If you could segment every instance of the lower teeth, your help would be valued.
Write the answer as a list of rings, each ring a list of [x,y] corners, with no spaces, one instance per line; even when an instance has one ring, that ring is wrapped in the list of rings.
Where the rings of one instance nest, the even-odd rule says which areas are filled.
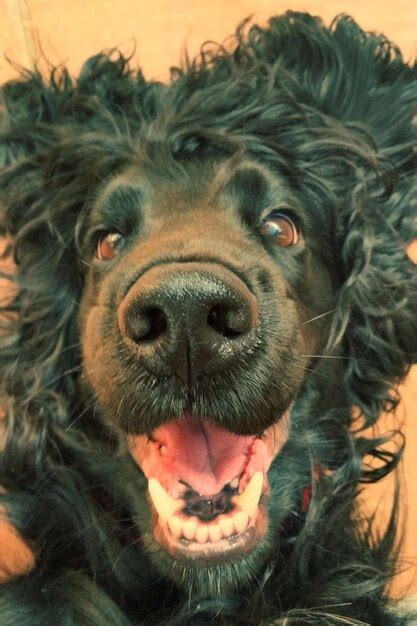
[[[184,515],[181,511],[184,507],[185,501],[182,499],[176,500],[167,493],[157,479],[149,479],[149,493],[162,523],[166,522],[172,535],[178,539],[182,538],[200,543],[216,543],[222,539],[229,538],[234,535],[242,534],[250,522],[255,517],[262,491],[264,478],[262,472],[255,472],[242,494],[232,496],[231,501],[234,506],[232,512],[220,514],[208,523],[201,522],[197,517]]]
[[[220,515],[215,522],[207,523],[202,523],[196,518],[185,519],[176,514],[171,517],[168,521],[168,527],[172,535],[178,539],[185,539],[189,541],[195,541],[199,543],[217,543],[222,539],[226,539],[242,533],[247,527],[249,523],[249,517],[246,511],[240,511],[227,515]]]

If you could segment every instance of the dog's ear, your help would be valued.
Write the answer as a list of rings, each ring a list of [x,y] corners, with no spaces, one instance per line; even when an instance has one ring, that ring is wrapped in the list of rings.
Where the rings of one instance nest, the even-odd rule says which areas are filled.
[[[79,366],[76,325],[77,311],[83,280],[83,265],[78,261],[77,232],[90,207],[99,186],[112,177],[130,160],[135,149],[135,139],[144,120],[154,116],[159,85],[146,83],[141,74],[129,72],[126,58],[100,55],[89,60],[82,70],[78,81],[74,82],[66,72],[52,72],[49,82],[44,82],[38,72],[26,73],[22,80],[6,84],[3,89],[3,121],[0,139],[1,170],[0,177],[1,199],[1,234],[12,239],[17,271],[9,280],[17,281],[19,291],[12,302],[3,307],[1,345],[3,395],[20,398],[25,412],[39,416],[39,407],[52,422],[65,424],[70,418],[67,412],[73,390],[72,372]]]
[[[101,53],[88,59],[81,69],[78,79],[73,79],[66,68],[52,68],[49,78],[46,82],[39,71],[31,71],[18,67],[20,77],[3,85],[0,92],[1,108],[1,126],[0,165],[4,166],[18,161],[21,157],[35,155],[41,149],[57,141],[56,131],[77,127],[77,134],[85,129],[102,131],[109,130],[111,135],[122,129],[131,134],[145,122],[153,119],[156,111],[159,92],[164,89],[163,84],[153,81],[147,81],[140,70],[131,70],[129,64],[130,59],[124,57],[118,50],[111,50],[106,53]]]
[[[417,236],[417,220],[416,137],[417,67],[408,66],[403,60],[400,51],[383,36],[365,32],[350,18],[342,15],[327,30],[317,17],[289,13],[285,20],[271,19],[269,35],[264,39],[256,29],[251,38],[257,59],[272,59],[274,49],[281,51],[276,67],[287,89],[294,94],[303,108],[310,129],[303,151],[304,171],[309,179],[306,186],[316,190],[316,203],[333,205],[335,217],[334,249],[340,280],[329,346],[342,346],[342,356],[346,362],[345,381],[351,403],[359,408],[366,426],[373,424],[383,410],[393,410],[398,403],[397,385],[406,376],[411,364],[417,362],[417,269],[407,254],[407,247]],[[284,82],[287,71],[292,75],[291,82]]]
[[[345,379],[352,403],[360,409],[367,425],[372,424],[383,410],[388,411],[396,408],[399,399],[396,387],[407,374],[411,364],[417,362],[417,269],[407,254],[407,245],[417,235],[415,183],[410,175],[409,183],[405,180],[397,186],[389,198],[384,198],[383,188],[378,192],[371,193],[365,182],[359,183],[351,200],[352,204],[344,210],[339,222],[340,254],[340,268],[344,277],[344,281],[338,296],[331,340],[334,345],[341,344],[346,362]]]
[[[338,18],[328,30],[318,18],[288,12],[283,18],[272,18],[268,31],[254,27],[249,37],[249,46],[241,46],[240,64],[252,66],[257,62],[269,67],[270,83],[273,75],[282,89],[294,96],[305,120],[305,143],[298,155],[299,177],[304,197],[313,205],[332,206],[335,217],[334,248],[340,283],[329,346],[341,349],[346,362],[345,381],[351,402],[360,409],[366,425],[373,424],[382,411],[394,409],[399,400],[396,387],[417,359],[417,269],[407,254],[407,247],[417,236],[416,128],[417,68],[405,64],[399,50],[382,36],[364,33],[349,17]]]

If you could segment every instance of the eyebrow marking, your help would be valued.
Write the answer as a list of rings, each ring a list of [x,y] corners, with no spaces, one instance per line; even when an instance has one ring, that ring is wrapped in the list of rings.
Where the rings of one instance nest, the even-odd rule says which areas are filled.
[[[139,187],[128,184],[120,184],[111,189],[99,200],[92,216],[92,226],[99,225],[103,225],[127,233],[139,227],[142,217],[142,210],[144,195],[143,191]]]
[[[113,216],[115,212],[132,210],[136,211],[140,210],[143,199],[143,193],[141,189],[135,186],[123,184],[109,191],[107,195],[104,198],[99,210],[102,215],[108,214]]]

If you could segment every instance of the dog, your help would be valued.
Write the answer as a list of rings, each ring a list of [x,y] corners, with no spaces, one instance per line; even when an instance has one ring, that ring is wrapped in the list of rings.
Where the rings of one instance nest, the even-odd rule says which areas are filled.
[[[392,609],[387,590],[396,569],[399,495],[395,497],[386,533],[378,535],[373,518],[360,517],[356,501],[363,483],[375,482],[394,471],[403,453],[399,433],[370,434],[381,413],[398,406],[397,386],[417,359],[417,280],[405,247],[416,237],[415,116],[417,72],[385,37],[363,32],[351,18],[342,15],[328,27],[308,14],[289,12],[261,27],[242,24],[229,46],[204,46],[198,56],[173,69],[169,85],[146,80],[117,49],[90,58],[75,81],[65,69],[53,69],[47,81],[36,70],[4,85],[0,175],[2,234],[11,240],[17,275],[4,274],[19,290],[2,309],[1,392],[5,429],[0,468],[1,502],[8,519],[34,553],[34,566],[28,573],[10,576],[0,589],[0,623],[10,626],[182,624],[369,624],[379,626],[410,623]]]

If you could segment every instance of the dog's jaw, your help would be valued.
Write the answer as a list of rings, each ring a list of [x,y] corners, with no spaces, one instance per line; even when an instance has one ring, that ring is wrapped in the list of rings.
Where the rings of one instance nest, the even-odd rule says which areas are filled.
[[[286,442],[289,434],[289,411],[280,420],[259,436],[239,436],[194,416],[184,416],[161,427],[149,436],[129,436],[129,447],[132,455],[148,479],[149,504],[152,512],[154,541],[166,552],[176,559],[199,566],[207,566],[232,561],[251,551],[266,535],[268,527],[267,505],[269,490],[267,475],[269,467]]]

